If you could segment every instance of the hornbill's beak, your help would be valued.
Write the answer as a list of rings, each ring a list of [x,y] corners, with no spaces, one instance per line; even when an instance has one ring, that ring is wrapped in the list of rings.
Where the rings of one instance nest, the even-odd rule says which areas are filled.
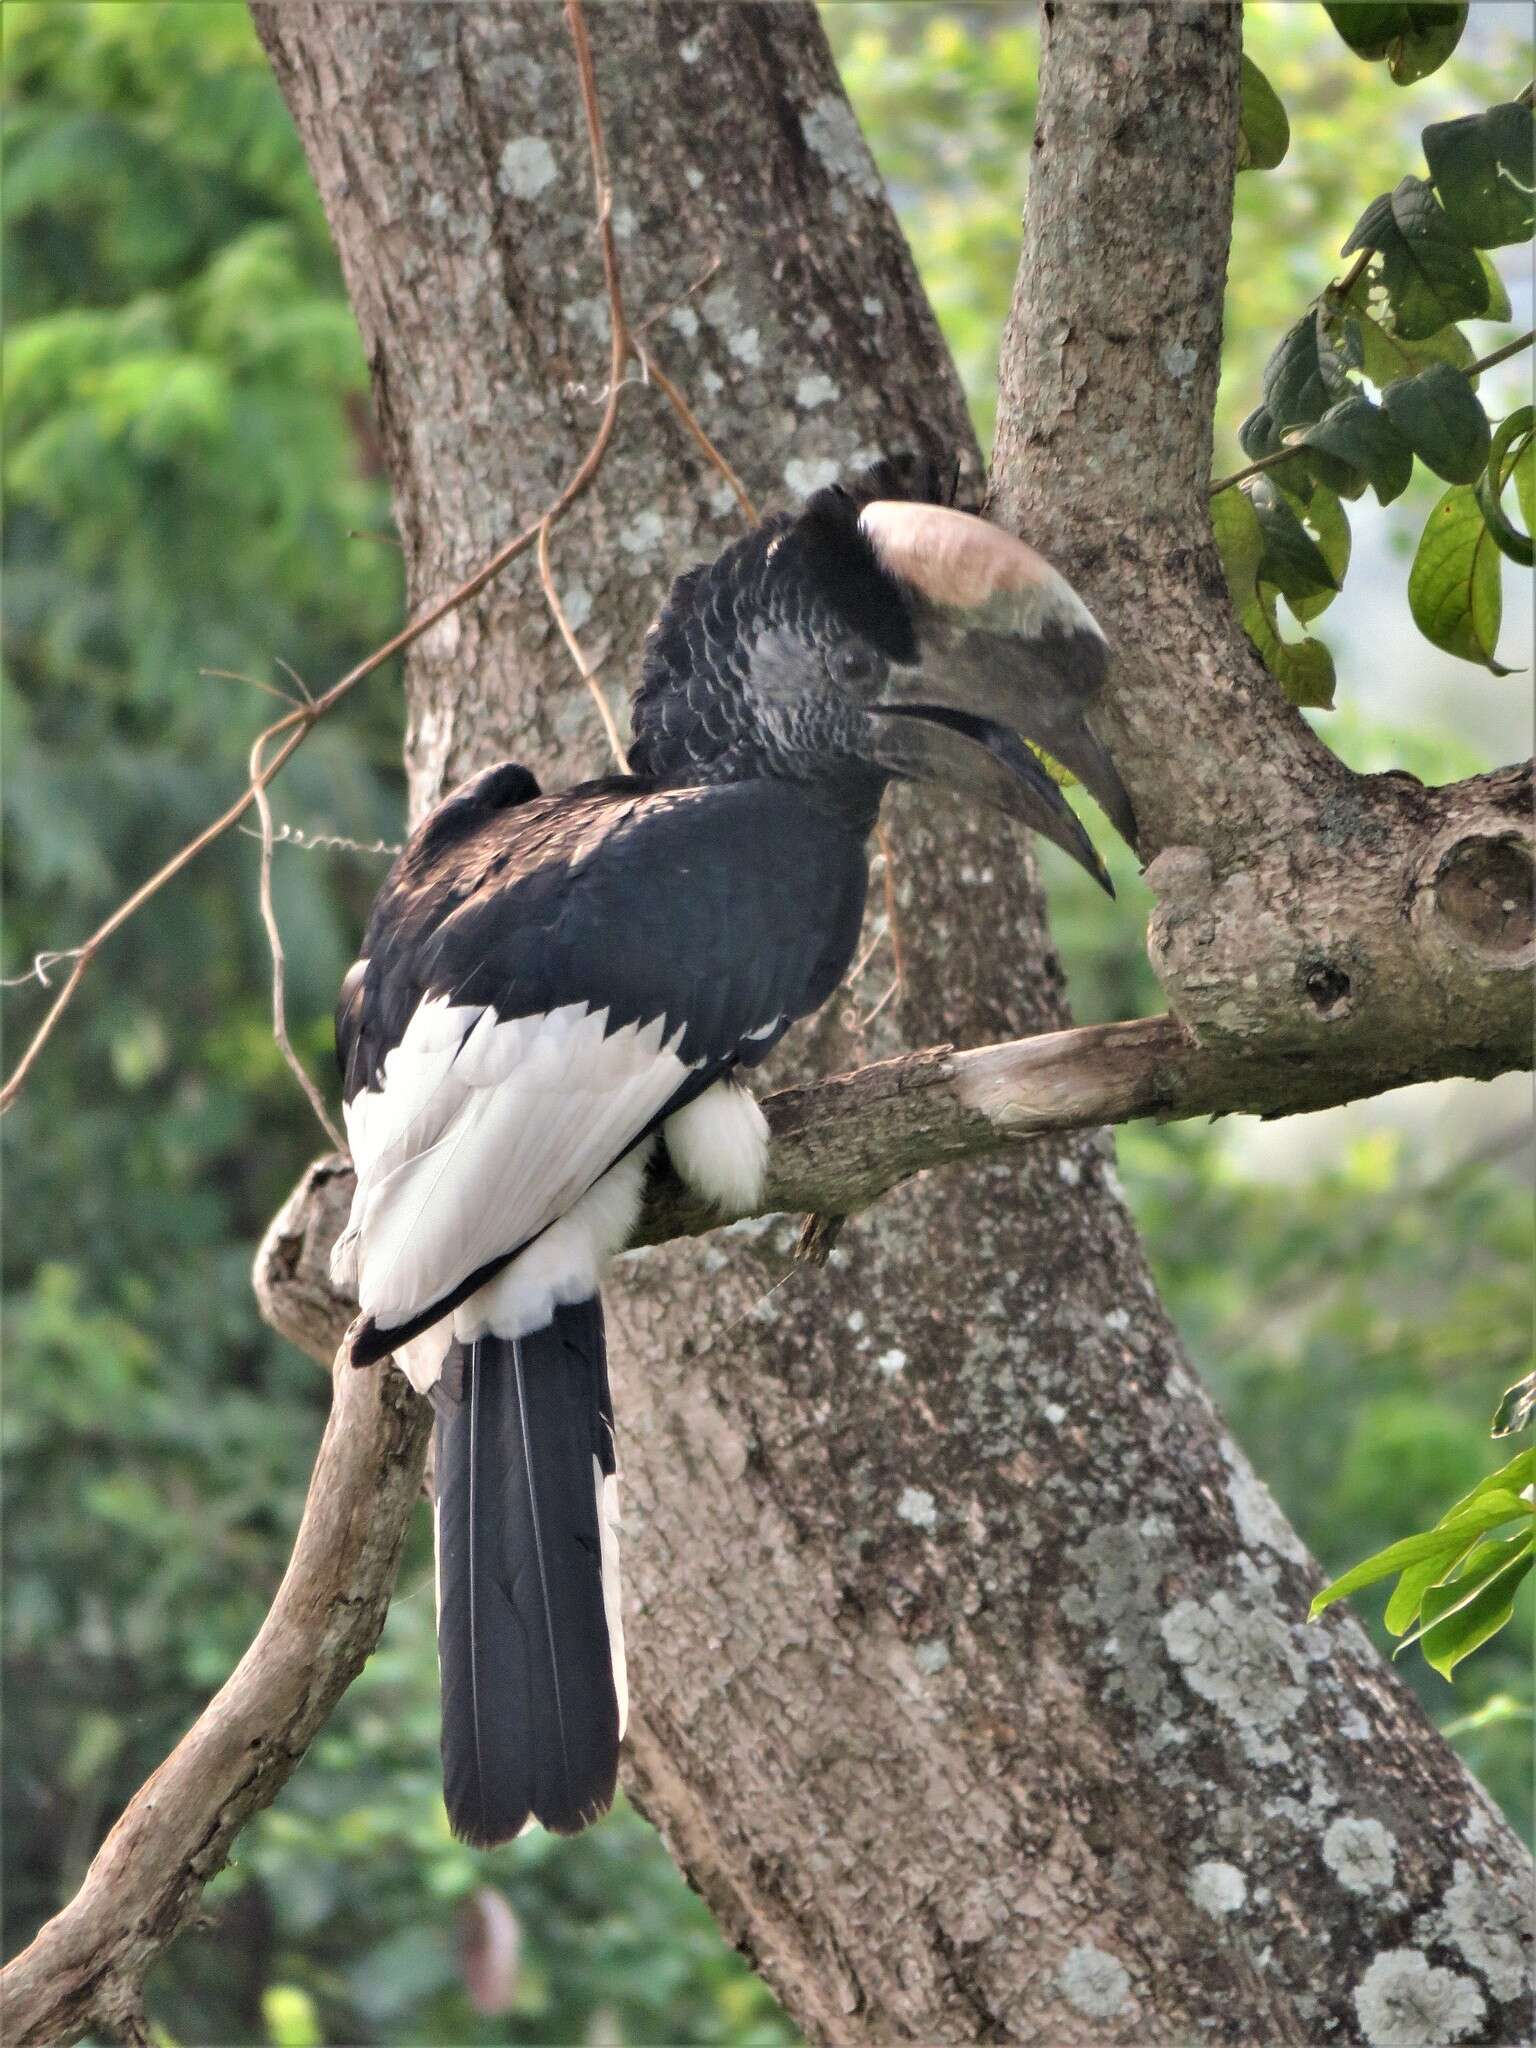
[[[895,773],[936,781],[998,807],[1054,841],[1113,893],[1106,870],[1073,812],[1023,740],[1031,741],[1076,775],[1134,849],[1136,824],[1128,794],[1085,716],[1107,673],[1108,649],[1100,628],[1071,586],[1027,545],[988,522],[948,507],[881,500],[864,508],[860,521],[883,566],[915,596],[920,657],[916,666],[895,669],[870,711],[872,755]]]

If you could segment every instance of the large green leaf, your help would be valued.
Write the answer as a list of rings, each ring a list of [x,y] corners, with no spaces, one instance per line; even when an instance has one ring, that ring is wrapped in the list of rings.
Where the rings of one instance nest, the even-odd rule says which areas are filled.
[[[1412,473],[1414,453],[1387,415],[1362,394],[1355,394],[1335,405],[1316,423],[1287,437],[1290,442],[1308,450],[1308,462],[1319,481],[1345,497],[1358,497],[1369,483],[1381,504],[1389,504],[1406,489]]]
[[[1371,62],[1386,58],[1393,81],[1406,86],[1432,73],[1450,56],[1460,38],[1468,12],[1466,4],[1433,4],[1433,0],[1325,0],[1325,9],[1344,41],[1355,53]]]
[[[1489,284],[1477,255],[1453,229],[1428,182],[1410,175],[1366,209],[1343,247],[1343,255],[1368,248],[1381,254],[1381,280],[1393,310],[1396,332],[1406,340],[1425,339],[1449,323],[1486,314],[1490,297]]]
[[[1471,484],[1481,475],[1488,460],[1492,434],[1485,412],[1465,375],[1448,365],[1436,362],[1409,379],[1396,380],[1384,389],[1381,399],[1388,419],[1427,467],[1448,483]]]
[[[1500,677],[1513,672],[1494,658],[1502,615],[1502,598],[1499,553],[1473,488],[1459,484],[1443,494],[1426,523],[1409,577],[1408,594],[1413,619],[1427,639],[1451,654],[1479,663]]]
[[[1536,146],[1536,111],[1509,101],[1477,115],[1429,125],[1423,132],[1423,147],[1430,172],[1448,221],[1463,241],[1477,248],[1493,248],[1531,239],[1533,228],[1533,150]]]
[[[1241,57],[1240,120],[1237,168],[1267,170],[1278,166],[1287,153],[1290,140],[1289,122],[1284,107],[1264,73],[1245,53]]]

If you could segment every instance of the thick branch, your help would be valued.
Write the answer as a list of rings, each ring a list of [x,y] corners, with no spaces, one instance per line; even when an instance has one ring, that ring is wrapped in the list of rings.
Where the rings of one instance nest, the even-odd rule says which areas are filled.
[[[936,1046],[770,1095],[764,1104],[772,1135],[768,1179],[761,1203],[749,1215],[808,1212],[842,1216],[866,1207],[903,1181],[926,1170],[1005,1156],[1021,1143],[1149,1117],[1164,1121],[1234,1114],[1276,1117],[1322,1109],[1417,1080],[1498,1071],[1477,1046],[1459,1047],[1447,1066],[1381,1064],[1365,1071],[1322,1061],[1266,1060],[1203,1050],[1174,1018],[1161,1018],[1054,1032],[966,1051]],[[253,1282],[266,1320],[313,1356],[328,1360],[357,1305],[330,1287],[327,1260],[350,1207],[354,1183],[348,1161],[333,1154],[312,1165],[273,1221],[257,1257]],[[654,1176],[634,1243],[649,1246],[706,1233],[729,1221],[664,1172]],[[1531,1065],[1529,1037],[1501,1065]]]

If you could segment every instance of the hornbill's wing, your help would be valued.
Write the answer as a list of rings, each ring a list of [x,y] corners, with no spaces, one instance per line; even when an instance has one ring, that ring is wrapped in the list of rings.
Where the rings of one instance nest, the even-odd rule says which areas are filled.
[[[751,1064],[834,988],[855,942],[866,877],[862,845],[786,785],[761,782],[661,792],[620,780],[488,810],[404,855],[371,923],[366,956],[344,991],[338,1029],[347,1081],[347,1124],[359,1181],[347,1240],[356,1243],[359,1300],[376,1333],[370,1355],[389,1349],[383,1335],[427,1326],[560,1217],[635,1143],[737,1064]]]

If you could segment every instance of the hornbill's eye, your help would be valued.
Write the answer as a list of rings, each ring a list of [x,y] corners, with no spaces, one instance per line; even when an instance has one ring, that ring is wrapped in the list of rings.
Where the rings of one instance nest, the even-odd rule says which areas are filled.
[[[841,642],[827,653],[827,666],[832,679],[843,688],[858,696],[872,696],[877,692],[887,675],[888,665],[885,657],[867,643],[859,640]]]

